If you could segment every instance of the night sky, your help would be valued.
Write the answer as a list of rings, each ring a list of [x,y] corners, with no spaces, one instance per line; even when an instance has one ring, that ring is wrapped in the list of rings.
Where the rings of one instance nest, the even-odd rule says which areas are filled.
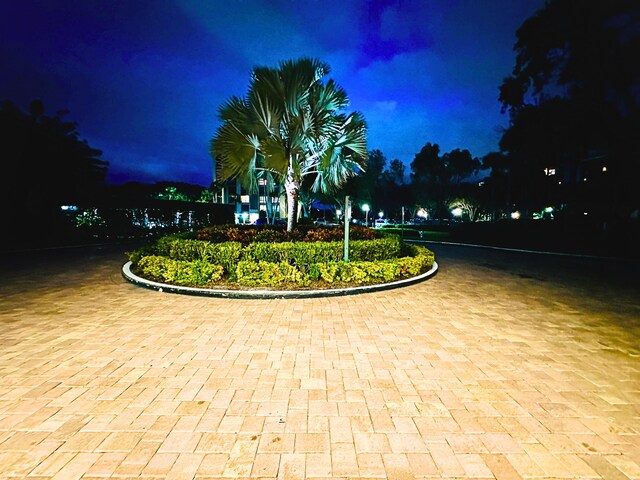
[[[32,98],[43,99],[48,115],[69,108],[68,119],[78,122],[81,137],[104,152],[102,159],[109,161],[109,182],[174,180],[209,186],[213,174],[208,145],[218,126],[217,109],[229,96],[246,94],[251,68],[256,65],[277,66],[279,61],[303,56],[318,57],[332,66],[331,77],[344,87],[351,100],[349,111],[363,111],[369,127],[368,148],[382,150],[389,161],[397,157],[408,165],[426,141],[440,144],[442,151],[465,147],[478,158],[497,148],[501,128],[508,122],[497,101],[498,87],[514,66],[515,30],[545,2],[541,0],[427,0],[367,1],[345,0],[169,0],[149,1],[127,0],[0,0],[0,100],[9,99],[25,110]]]

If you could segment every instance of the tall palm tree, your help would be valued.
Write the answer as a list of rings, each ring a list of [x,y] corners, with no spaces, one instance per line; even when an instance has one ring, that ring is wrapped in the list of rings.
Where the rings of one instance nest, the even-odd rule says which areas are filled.
[[[223,178],[238,178],[253,192],[257,191],[257,179],[268,174],[284,186],[287,195],[288,231],[296,224],[298,197],[304,176],[313,175],[312,191],[326,192],[342,184],[346,179],[365,167],[367,154],[366,141],[366,125],[361,113],[355,112],[350,114],[340,113],[348,104],[346,92],[332,80],[324,83],[320,80],[330,72],[330,66],[316,59],[303,58],[280,63],[278,68],[257,67],[253,70],[248,93],[244,98],[232,97],[218,110],[223,123],[212,140],[211,154],[221,162]]]

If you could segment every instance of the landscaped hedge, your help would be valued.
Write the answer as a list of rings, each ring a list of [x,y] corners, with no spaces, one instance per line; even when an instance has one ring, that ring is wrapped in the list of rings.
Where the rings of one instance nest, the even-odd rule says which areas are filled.
[[[137,264],[137,267],[143,276],[152,280],[160,282],[184,286],[207,286],[221,279],[224,271],[222,266],[210,263],[202,260],[190,261],[181,261],[161,256],[154,255],[142,257]]]
[[[310,282],[309,276],[303,273],[296,267],[285,262],[276,263],[261,261],[256,262],[252,261],[240,261],[237,267],[236,276],[238,284],[245,286],[249,286],[276,287],[286,285],[308,286]]]
[[[255,242],[294,242],[299,241],[306,242],[325,241],[323,242],[339,241],[344,238],[344,227],[323,227],[299,226],[289,233],[284,227],[278,226],[225,225],[215,225],[198,230],[195,234],[195,238],[218,243],[229,241],[239,242],[245,245]],[[371,240],[379,236],[376,231],[361,226],[353,225],[350,229],[350,240]]]
[[[404,257],[374,262],[368,261],[342,262],[328,262],[315,264],[310,267],[310,279],[315,280],[322,280],[330,284],[337,283],[348,283],[363,284],[387,282],[398,279],[415,276],[426,271],[433,265],[434,259],[433,253],[422,247],[416,247],[416,256],[410,257]]]
[[[368,240],[350,240],[349,262],[342,261],[344,253],[343,241],[283,242],[256,242],[245,245],[239,241],[225,241],[220,243],[174,235],[161,238],[154,245],[141,248],[129,254],[135,268],[143,277],[166,283],[194,286],[207,286],[220,281],[250,287],[280,287],[288,285],[307,287],[313,284],[321,288],[320,284],[352,284],[357,285],[386,282],[397,279],[411,277],[428,270],[434,262],[433,253],[425,248],[404,244],[396,235]],[[264,230],[272,233],[276,230]]]

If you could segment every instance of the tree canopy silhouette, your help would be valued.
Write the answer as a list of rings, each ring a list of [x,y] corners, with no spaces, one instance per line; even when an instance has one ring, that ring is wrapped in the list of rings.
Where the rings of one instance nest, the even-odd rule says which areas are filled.
[[[500,143],[501,150],[507,153],[511,171],[522,181],[513,185],[522,192],[540,190],[536,184],[546,166],[565,167],[565,176],[571,183],[584,176],[579,173],[594,159],[606,159],[609,189],[594,193],[608,198],[611,211],[618,210],[622,203],[627,208],[637,208],[638,198],[635,184],[640,173],[640,143],[637,138],[640,127],[640,71],[637,60],[640,56],[640,4],[634,0],[614,0],[586,2],[579,0],[551,0],[518,28],[514,72],[501,84],[499,97],[503,110],[509,112],[511,122]]]
[[[0,130],[3,139],[0,145],[3,161],[2,192],[8,205],[26,205],[29,213],[33,214],[38,213],[42,221],[50,213],[64,203],[87,201],[96,195],[96,188],[104,184],[108,163],[100,159],[102,152],[90,146],[87,141],[80,138],[76,123],[64,120],[67,111],[61,111],[52,116],[45,115],[44,105],[41,101],[35,100],[30,103],[29,112],[24,112],[10,101],[0,102]],[[13,212],[17,217],[25,212]]]
[[[108,162],[100,159],[102,152],[90,146],[86,140],[80,139],[76,123],[63,120],[68,111],[61,111],[53,116],[45,116],[43,103],[35,99],[30,105],[29,113],[23,112],[10,101],[5,101],[0,104],[0,130],[5,138],[2,145],[5,167],[10,175],[4,177],[5,187],[18,186],[22,192],[36,188],[45,190],[49,199],[59,201],[82,200],[95,191],[95,187],[103,183],[106,175]]]
[[[444,218],[450,198],[457,193],[458,188],[464,179],[479,169],[480,163],[477,158],[473,158],[468,150],[455,149],[440,156],[440,148],[438,144],[427,143],[422,148],[420,152],[416,154],[410,165],[411,171],[411,179],[417,202],[423,206],[429,206],[435,213],[438,218]]]

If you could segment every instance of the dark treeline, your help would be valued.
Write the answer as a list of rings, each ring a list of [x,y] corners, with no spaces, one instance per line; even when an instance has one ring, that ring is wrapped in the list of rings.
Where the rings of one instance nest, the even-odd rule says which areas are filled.
[[[499,143],[500,150],[487,155],[478,162],[466,150],[456,150],[441,155],[437,144],[427,143],[411,162],[410,182],[406,185],[385,183],[384,156],[378,151],[371,152],[369,167],[362,180],[354,180],[349,192],[397,216],[397,200],[404,204],[426,209],[432,218],[448,218],[450,208],[460,206],[471,220],[481,218],[495,220],[509,217],[516,211],[524,219],[552,217],[567,223],[589,223],[605,229],[637,223],[640,200],[640,190],[637,186],[640,169],[640,5],[634,1],[584,2],[580,0],[552,0],[524,22],[516,33],[515,62],[512,74],[499,87],[499,99],[510,120]],[[481,167],[489,174],[482,182],[469,182],[469,176]]]
[[[509,114],[510,123],[500,142],[500,151],[485,158],[485,164],[493,173],[488,181],[495,206],[514,205],[528,215],[547,206],[554,206],[559,216],[570,222],[589,217],[591,222],[598,222],[605,226],[637,218],[639,205],[640,141],[640,4],[633,0],[585,2],[578,0],[550,0],[541,10],[525,21],[516,33],[516,58],[512,75],[502,81],[499,97],[503,110]]]
[[[64,119],[68,111],[60,111],[53,115],[46,115],[42,101],[33,100],[26,113],[9,101],[3,101],[0,105],[0,130],[2,137],[0,144],[0,154],[2,158],[2,195],[5,208],[5,222],[14,227],[26,227],[38,222],[40,226],[47,226],[54,216],[53,211],[59,209],[60,205],[72,201],[87,201],[96,197],[104,186],[108,163],[101,159],[102,152],[92,147],[79,136],[76,123]],[[34,223],[34,217],[40,220]]]

